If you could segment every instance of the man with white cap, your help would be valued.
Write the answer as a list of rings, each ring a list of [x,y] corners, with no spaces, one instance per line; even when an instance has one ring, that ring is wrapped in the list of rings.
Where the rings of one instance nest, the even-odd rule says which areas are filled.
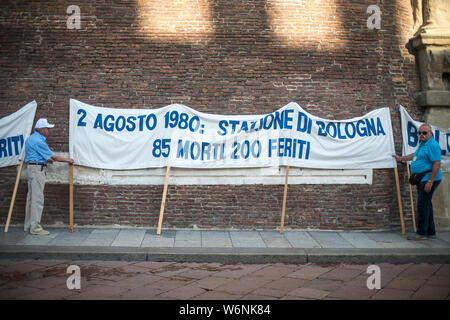
[[[44,203],[44,192],[46,172],[47,163],[52,163],[55,161],[71,163],[73,164],[74,160],[70,158],[66,158],[56,155],[47,145],[46,140],[50,132],[50,128],[54,128],[54,124],[50,124],[46,118],[41,118],[36,122],[35,131],[25,142],[25,162],[27,163],[28,185],[28,190],[26,206],[26,211],[24,227],[24,231],[29,232],[35,235],[49,235],[48,231],[44,230],[40,224]]]

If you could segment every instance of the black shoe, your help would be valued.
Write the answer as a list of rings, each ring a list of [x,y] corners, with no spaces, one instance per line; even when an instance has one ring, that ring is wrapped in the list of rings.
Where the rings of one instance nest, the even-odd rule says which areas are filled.
[[[436,234],[432,234],[434,235],[428,235],[427,238],[432,239],[436,239],[436,237],[437,239]]]
[[[423,240],[427,240],[428,238],[426,236],[415,233],[407,236],[407,240],[418,240],[416,241]]]

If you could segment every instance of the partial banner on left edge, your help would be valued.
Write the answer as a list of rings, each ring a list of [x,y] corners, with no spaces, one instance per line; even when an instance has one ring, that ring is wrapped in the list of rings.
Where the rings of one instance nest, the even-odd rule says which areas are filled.
[[[36,101],[32,101],[14,113],[0,119],[0,167],[12,166],[13,165],[18,165],[24,157],[24,147],[26,139],[28,138],[31,132],[37,107]]]

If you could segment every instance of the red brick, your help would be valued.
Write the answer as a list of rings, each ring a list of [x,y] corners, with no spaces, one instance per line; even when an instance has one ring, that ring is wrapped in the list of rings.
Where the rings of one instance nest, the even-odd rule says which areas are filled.
[[[0,119],[34,99],[38,104],[36,118],[46,116],[57,125],[48,140],[52,150],[59,152],[68,152],[69,97],[94,105],[117,108],[159,108],[172,103],[183,103],[199,111],[217,114],[266,114],[294,100],[312,114],[324,118],[345,119],[360,116],[371,110],[385,106],[390,107],[396,147],[401,150],[400,120],[396,105],[403,104],[415,119],[421,120],[424,111],[415,103],[414,93],[420,90],[414,59],[405,48],[412,29],[410,1],[387,1],[378,4],[382,13],[382,30],[369,30],[366,25],[368,3],[363,1],[315,2],[306,9],[302,3],[291,2],[285,7],[262,1],[238,0],[209,2],[207,8],[204,1],[190,2],[191,10],[174,5],[162,19],[169,24],[187,11],[195,13],[184,26],[194,34],[179,30],[177,40],[167,29],[146,34],[141,30],[140,19],[155,20],[149,12],[138,7],[139,1],[126,0],[101,3],[81,0],[76,3],[81,9],[81,30],[67,30],[67,2],[43,1],[0,2],[0,73],[3,81],[0,96]],[[373,170],[373,185],[291,185],[288,192],[285,225],[294,228],[312,228],[366,230],[400,227],[393,170]],[[279,226],[283,185],[246,185],[242,186],[170,186],[165,211],[164,228],[189,228],[195,225],[201,228],[250,228],[273,229]],[[118,224],[156,228],[163,186],[77,186],[75,190],[75,223],[79,225],[107,225]],[[68,224],[68,185],[46,185],[42,224],[51,224],[59,221]],[[15,167],[0,168],[0,211],[8,211],[16,174]],[[23,181],[19,186],[12,224],[23,224],[27,186]],[[399,168],[404,211],[408,212],[409,195],[404,170]],[[320,21],[309,25],[308,33],[321,35],[320,47],[315,35],[308,41],[300,40],[305,33],[301,22]],[[276,25],[272,9],[286,19],[284,24]],[[283,29],[290,24],[300,27],[290,33]],[[333,13],[324,20],[327,8]],[[5,223],[7,216],[1,215],[0,223]],[[198,15],[206,10],[210,17]],[[407,215],[405,225],[411,225]]]

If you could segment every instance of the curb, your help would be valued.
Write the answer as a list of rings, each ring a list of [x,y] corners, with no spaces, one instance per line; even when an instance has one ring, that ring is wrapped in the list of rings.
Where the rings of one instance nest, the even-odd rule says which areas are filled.
[[[307,249],[279,248],[275,249],[259,248],[144,248],[122,247],[99,247],[91,246],[87,247],[35,246],[15,246],[2,245],[0,249],[0,259],[44,259],[67,260],[91,260],[142,261],[187,262],[201,262],[208,263],[212,262],[225,263],[354,263],[450,263],[450,253],[448,248],[410,249],[334,249]]]

